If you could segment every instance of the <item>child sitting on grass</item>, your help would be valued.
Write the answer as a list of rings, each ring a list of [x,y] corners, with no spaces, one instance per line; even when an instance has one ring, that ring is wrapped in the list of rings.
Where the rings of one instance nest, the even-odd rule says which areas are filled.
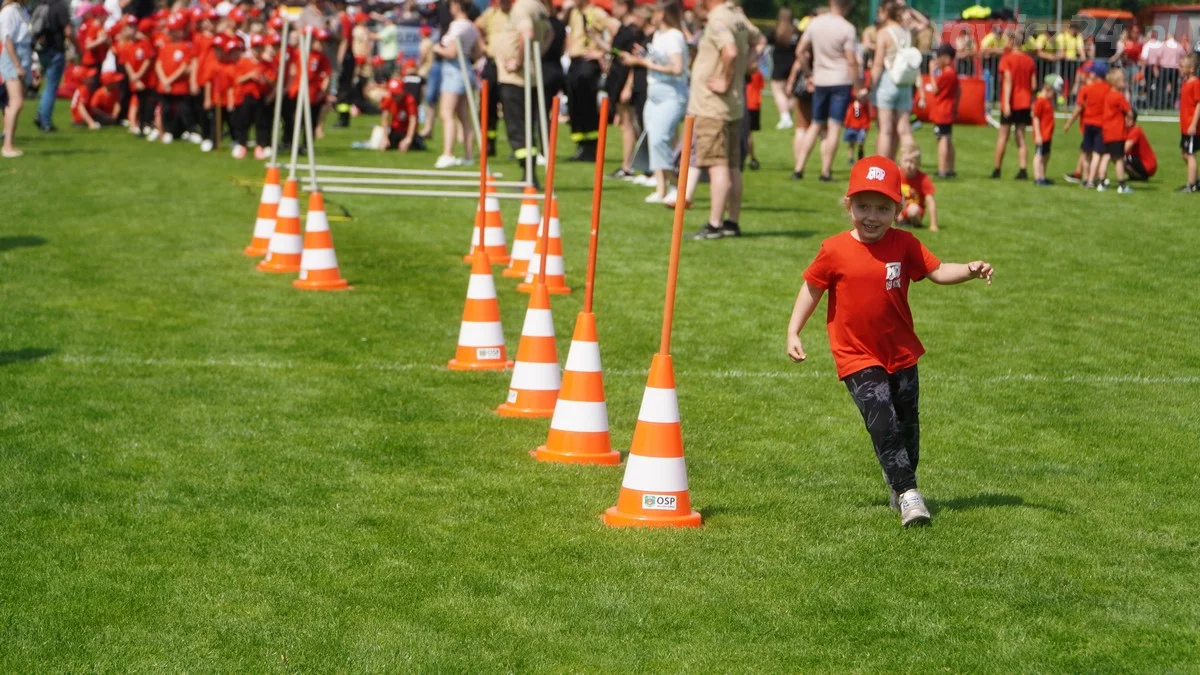
[[[929,230],[936,233],[939,229],[936,202],[934,196],[936,189],[930,177],[920,170],[921,152],[918,147],[910,147],[902,157],[901,191],[903,199],[903,204],[897,220],[897,224],[920,228],[925,214],[929,214]]]
[[[826,290],[829,294],[826,325],[837,372],[860,410],[890,490],[890,506],[899,511],[902,526],[926,525],[931,519],[916,482],[920,435],[918,411],[919,385],[917,362],[925,350],[915,334],[907,296],[910,283],[927,277],[936,284],[956,284],[972,279],[986,279],[990,286],[993,266],[981,260],[964,264],[940,262],[913,234],[892,228],[901,204],[901,172],[892,160],[877,156],[858,161],[852,169],[844,203],[854,228],[823,241],[819,253],[803,275],[804,279],[788,326],[787,353],[794,363],[808,359],[799,335]]]

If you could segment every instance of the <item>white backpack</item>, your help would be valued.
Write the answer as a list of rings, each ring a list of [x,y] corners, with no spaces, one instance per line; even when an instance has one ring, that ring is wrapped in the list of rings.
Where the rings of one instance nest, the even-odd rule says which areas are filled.
[[[913,85],[918,80],[923,57],[920,51],[911,45],[911,38],[907,31],[897,30],[894,27],[888,31],[896,45],[897,50],[887,71],[894,83],[898,86],[906,86]]]

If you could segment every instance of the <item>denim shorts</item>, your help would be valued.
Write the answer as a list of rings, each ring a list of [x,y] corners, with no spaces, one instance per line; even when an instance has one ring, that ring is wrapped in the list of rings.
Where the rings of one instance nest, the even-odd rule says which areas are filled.
[[[441,68],[441,84],[440,89],[441,93],[461,95],[465,94],[468,81],[474,89],[473,74],[463,72],[458,63],[450,62],[443,62]]]
[[[843,141],[847,143],[852,143],[861,144],[865,143],[868,129],[858,129],[846,128],[843,135]]]
[[[874,103],[877,108],[888,109],[904,112],[911,111],[914,91],[913,85],[897,86],[885,70],[876,89]]]
[[[819,86],[815,87],[812,98],[812,122],[819,125],[831,120],[840,125],[844,119],[851,100],[852,85],[838,85],[836,86]]]
[[[17,70],[16,66],[9,57],[7,49],[0,49],[0,79],[6,82],[17,79]],[[15,50],[26,75],[26,84],[31,76],[32,52],[31,45],[27,42],[14,44]]]

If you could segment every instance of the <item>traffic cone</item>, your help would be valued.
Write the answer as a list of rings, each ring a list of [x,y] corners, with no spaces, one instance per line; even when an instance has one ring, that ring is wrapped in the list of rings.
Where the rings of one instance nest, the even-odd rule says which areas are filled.
[[[539,193],[531,186],[526,186],[524,193],[527,197],[522,200],[517,222],[509,267],[502,271],[502,276],[512,278],[524,278],[535,250],[540,223],[542,222],[538,200],[528,197]]]
[[[595,318],[594,313],[582,312],[578,315],[546,444],[536,449],[532,454],[540,461],[588,464],[618,465],[621,460],[619,453],[612,450],[611,445]]]
[[[246,256],[259,257],[266,254],[275,228],[277,212],[281,197],[281,188],[279,182],[279,173],[277,167],[269,166],[267,170],[262,190],[259,207],[251,244],[246,247],[243,252]]]
[[[474,256],[455,358],[448,362],[450,370],[503,370],[512,366],[513,362],[508,360],[495,287],[490,264],[483,249],[477,249]]]
[[[484,246],[491,264],[508,264],[511,260],[508,254],[498,198],[494,196],[496,190],[491,184],[486,187],[485,210],[482,214],[477,210],[475,223],[472,229],[471,253],[464,257],[464,262],[473,263],[473,253],[479,246],[479,219],[484,218]]]
[[[678,406],[671,355],[656,354],[653,360],[630,450],[617,505],[607,510],[602,518],[607,525],[618,527],[695,527],[701,525],[701,515],[691,509]]]
[[[552,196],[550,207],[548,247],[549,255],[546,261],[546,270],[545,283],[550,294],[569,294],[571,290],[565,282],[560,225],[559,221],[557,199]],[[518,291],[528,293],[533,289],[534,283],[540,272],[543,238],[539,228],[537,247],[531,260],[524,281],[518,285]]]
[[[553,415],[561,381],[549,295],[545,284],[537,283],[532,291],[523,327],[507,399],[495,412],[507,417],[547,418]]]
[[[256,267],[261,271],[279,273],[293,273],[299,271],[303,245],[300,226],[297,181],[293,178],[289,178],[284,185],[277,215],[275,227],[271,237],[266,257]]]
[[[323,200],[323,195],[319,192],[311,192],[309,197],[299,278],[293,282],[294,287],[304,290],[345,290],[350,288],[349,284],[340,274]]]

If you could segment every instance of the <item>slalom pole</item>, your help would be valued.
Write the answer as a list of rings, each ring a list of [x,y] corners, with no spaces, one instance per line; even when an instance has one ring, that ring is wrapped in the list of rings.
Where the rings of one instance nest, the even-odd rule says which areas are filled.
[[[585,289],[584,313],[593,314],[593,306],[594,284],[598,246],[598,235],[600,219],[604,165],[610,101],[608,97],[604,97],[601,102],[600,111],[600,123],[598,131],[598,151],[596,155],[593,189],[591,225]]]
[[[659,355],[669,356],[677,280],[684,219],[687,198],[676,199],[665,301]],[[682,151],[677,190],[681,188],[685,191],[679,194],[685,195],[690,165],[694,120],[694,116],[688,115],[685,119],[682,140]]]
[[[481,126],[479,123],[479,109],[476,105],[471,84],[471,76],[472,72],[468,67],[461,40],[457,37],[455,38],[458,63],[462,71],[462,76],[465,81],[465,95],[467,99],[472,119],[473,126],[477,136],[481,133]],[[481,137],[480,142],[481,153],[486,155],[486,140]],[[456,133],[453,129],[449,130],[444,130],[444,133]],[[486,104],[481,106],[486,111]]]
[[[340,177],[320,176],[321,185],[328,185],[341,184],[345,185],[414,186],[443,187],[473,187],[477,185],[477,179],[451,179],[445,180],[427,179],[391,178],[348,177]],[[497,188],[523,188],[527,184],[523,182],[511,181],[491,181],[490,185]]]
[[[525,165],[526,173],[525,180],[527,185],[533,185],[534,165],[532,135],[533,128],[532,119],[531,62],[531,39],[526,35],[523,42],[524,60],[523,68],[524,80],[524,111],[525,157]]]
[[[536,74],[536,81],[538,104],[539,110],[538,119],[540,127],[541,139],[543,146],[542,151],[547,158],[556,148],[550,147],[549,149],[545,147],[548,141],[547,133],[548,129],[547,112],[541,55],[540,43],[536,41],[532,44],[539,57],[534,62]]]
[[[314,121],[312,117],[312,107],[310,99],[311,95],[309,88],[308,67],[308,59],[307,54],[301,72],[301,96],[304,102],[303,115],[305,123],[306,145],[311,182],[315,192],[320,192],[316,171],[315,146],[313,129]],[[305,50],[311,49],[311,35]]]
[[[478,222],[478,245],[476,250],[482,251],[485,258],[487,259],[485,234],[486,212],[486,199],[488,155],[485,148],[480,152],[479,171],[479,194],[477,218]],[[481,83],[480,97],[479,128],[485,135],[488,130],[487,109],[489,98],[488,82],[484,79]]]
[[[542,255],[539,262],[538,283],[545,284],[547,259],[549,258],[549,237],[552,199],[554,192],[555,169],[556,165],[555,154],[551,153],[547,159],[547,169],[543,202],[541,246]],[[556,147],[558,128],[558,119],[556,115],[550,123],[550,147]],[[559,99],[557,95],[553,98],[553,104],[557,107]]]
[[[279,56],[275,97],[271,141],[270,167],[276,167],[281,115],[282,102],[286,72],[289,29],[290,21],[284,19],[281,35],[281,47]]]
[[[291,155],[288,180],[295,180],[296,167],[298,159],[299,144],[298,140],[301,133],[302,117],[301,105],[305,103],[307,88],[302,86],[299,91],[296,104],[297,108],[293,128]],[[300,39],[302,55],[300,66],[301,82],[305,82],[311,42],[307,31]]]
[[[320,192],[329,193],[405,197],[421,197],[478,200],[478,193],[474,191],[444,191],[409,189],[368,188],[363,187],[328,185],[322,185]],[[544,198],[542,194],[500,193],[492,193],[490,198],[502,200],[533,200],[542,201]],[[306,184],[302,186],[305,191],[312,191],[313,185]]]

